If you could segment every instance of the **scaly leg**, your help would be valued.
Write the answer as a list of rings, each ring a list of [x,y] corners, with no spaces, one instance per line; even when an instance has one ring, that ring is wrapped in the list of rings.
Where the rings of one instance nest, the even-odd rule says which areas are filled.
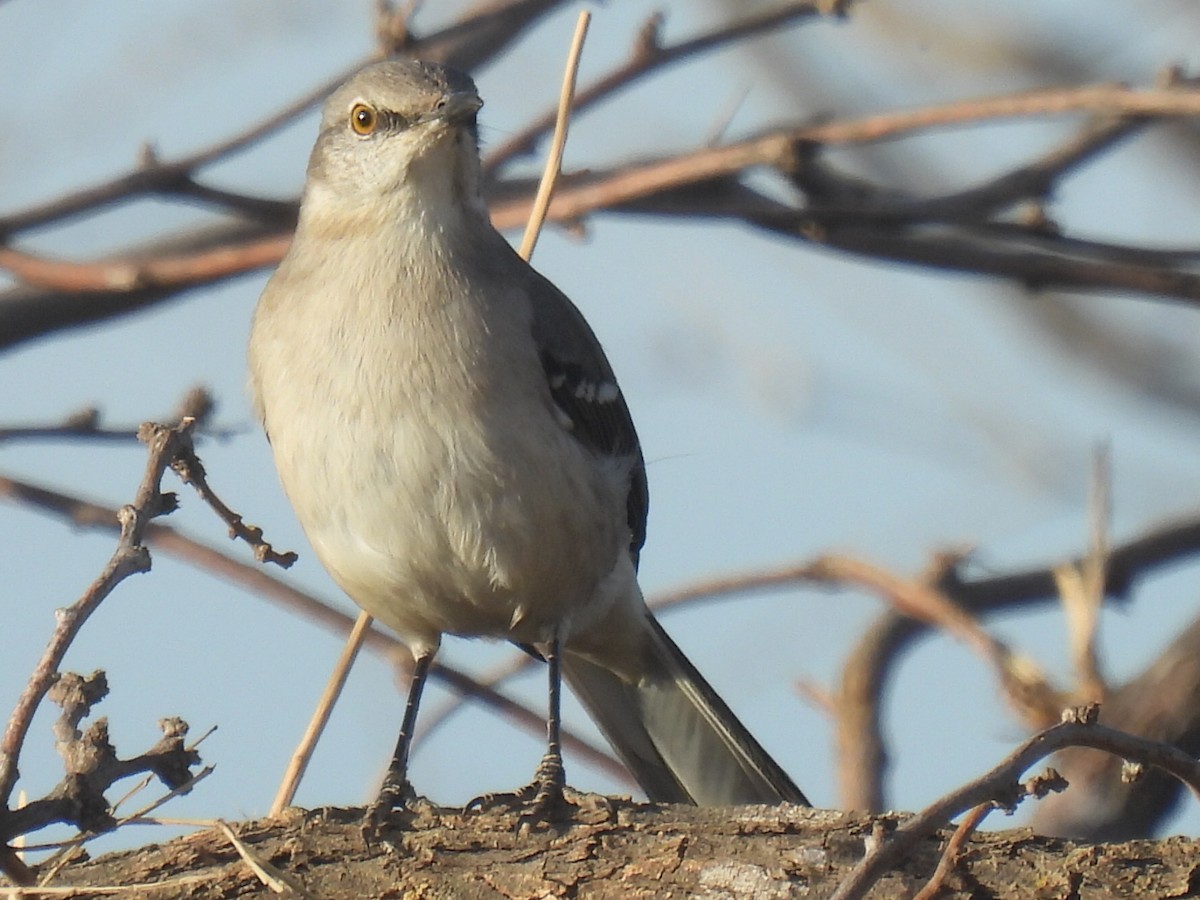
[[[532,783],[514,792],[482,795],[467,804],[467,809],[508,803],[529,804],[520,816],[521,826],[564,819],[570,805],[564,796],[565,780],[561,742],[561,698],[562,682],[560,652],[560,641],[556,638],[547,644],[544,656],[548,669],[547,750],[537,769]]]
[[[392,810],[415,798],[415,794],[408,779],[407,772],[408,761],[421,697],[434,657],[434,651],[415,656],[406,706],[401,728],[395,749],[378,796],[367,812],[366,827],[377,831]]]

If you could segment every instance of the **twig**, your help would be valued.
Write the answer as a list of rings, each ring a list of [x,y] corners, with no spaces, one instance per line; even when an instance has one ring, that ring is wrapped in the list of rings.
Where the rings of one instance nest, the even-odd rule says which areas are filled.
[[[1066,620],[1071,660],[1075,678],[1075,691],[1079,702],[1106,702],[1108,694],[1107,682],[1101,671],[1096,648],[1096,635],[1105,594],[1104,576],[1109,546],[1111,475],[1110,451],[1106,445],[1097,449],[1093,459],[1088,530],[1088,550],[1079,564],[1059,567],[1055,572]]]
[[[554,136],[526,227],[519,254],[525,260],[530,260],[542,228],[559,173],[568,132],[579,62],[591,15],[585,10],[580,13],[568,55],[558,107]]]
[[[215,765],[201,768],[185,781],[139,809],[115,820],[110,827],[102,831],[89,831],[61,841],[29,845],[28,850],[34,851],[57,850],[61,852],[70,851],[107,833],[129,824],[141,824],[143,820],[149,820],[149,814],[155,810],[160,808],[176,797],[190,792],[194,786],[215,772]],[[45,862],[50,863],[53,857]]]
[[[1200,762],[1168,745],[1140,738],[1085,721],[1065,721],[1030,738],[991,771],[948,794],[902,824],[885,840],[877,842],[839,886],[830,900],[858,900],[880,876],[909,855],[917,844],[961,812],[984,803],[995,803],[1010,809],[1023,798],[1018,779],[1026,769],[1053,752],[1067,746],[1087,746],[1160,768],[1187,784],[1195,792],[1200,789]],[[1054,788],[1056,783],[1035,781],[1034,789]]]
[[[57,822],[70,823],[86,833],[108,833],[121,825],[105,795],[113,784],[132,775],[150,772],[172,791],[168,796],[186,792],[196,780],[191,768],[200,764],[199,753],[182,742],[188,726],[178,717],[159,720],[164,736],[148,751],[127,759],[119,758],[109,738],[107,719],[95,719],[85,732],[80,730],[80,723],[108,691],[103,671],[84,677],[68,672],[63,675],[46,695],[63,709],[54,726],[56,748],[63,759],[65,775],[58,785],[43,797],[11,809],[0,809],[0,844]]]
[[[982,822],[995,807],[991,802],[978,804],[966,814],[948,841],[934,873],[929,880],[913,898],[913,900],[936,900],[950,874],[956,865],[963,847]]]
[[[60,423],[49,425],[36,424],[0,427],[0,442],[11,440],[71,440],[82,439],[130,443],[138,441],[139,426],[102,426],[100,411],[94,407],[86,407],[68,415]],[[194,430],[201,431],[206,435],[220,438],[229,437],[237,432],[233,429],[211,429],[207,424],[215,406],[212,396],[204,387],[194,387],[184,396],[177,409],[166,421],[174,425],[189,417],[195,420]]]
[[[195,453],[194,446],[189,439],[179,447],[170,464],[171,468],[184,482],[192,487],[200,497],[228,526],[231,539],[241,539],[253,548],[256,559],[261,563],[273,563],[287,569],[299,558],[294,551],[278,552],[263,537],[263,529],[245,523],[242,516],[231,509],[217,496],[208,483],[203,465]]]
[[[283,894],[315,900],[315,895],[308,891],[298,879],[275,866],[254,852],[233,830],[224,820],[216,820],[217,827],[226,836],[242,859],[265,886],[275,893]]]
[[[292,756],[269,812],[269,816],[277,816],[292,803],[316,746],[327,724],[333,708],[342,693],[346,680],[373,621],[369,613],[360,611],[307,728]]]

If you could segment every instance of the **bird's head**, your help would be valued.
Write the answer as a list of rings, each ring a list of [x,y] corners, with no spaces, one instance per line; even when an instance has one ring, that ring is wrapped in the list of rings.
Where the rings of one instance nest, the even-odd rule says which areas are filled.
[[[320,133],[309,161],[306,202],[318,202],[323,206],[374,208],[407,202],[423,206],[433,201],[449,200],[470,205],[478,205],[479,160],[476,115],[483,103],[470,76],[440,65],[415,61],[391,60],[367,66],[334,91],[323,107]]]

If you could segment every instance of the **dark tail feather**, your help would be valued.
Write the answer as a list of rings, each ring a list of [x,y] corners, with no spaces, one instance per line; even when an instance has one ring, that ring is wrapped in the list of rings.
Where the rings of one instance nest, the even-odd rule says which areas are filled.
[[[567,650],[563,657],[564,676],[651,801],[691,803],[704,806],[786,802],[809,805],[803,793],[746,729],[648,612],[643,644],[642,676],[636,684],[625,680],[599,664]]]

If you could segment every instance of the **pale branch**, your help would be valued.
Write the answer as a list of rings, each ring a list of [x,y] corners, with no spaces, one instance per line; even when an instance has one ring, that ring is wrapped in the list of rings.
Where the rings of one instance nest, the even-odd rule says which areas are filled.
[[[77,263],[65,260],[53,260],[0,246],[0,266],[29,286],[62,292],[81,293],[123,292],[159,288],[183,289],[194,285],[210,283],[276,264],[283,255],[292,240],[290,230],[256,240],[222,246],[195,253],[135,261]]]
[[[302,616],[328,630],[345,637],[353,626],[353,618],[331,605],[296,588],[256,566],[244,563],[215,548],[187,536],[170,526],[155,522],[146,526],[145,541],[148,546],[176,557],[202,571],[243,588],[254,595],[275,603],[291,614]],[[80,528],[111,530],[116,529],[116,512],[111,508],[17,479],[0,476],[0,498],[53,514]],[[430,674],[463,696],[472,698],[531,734],[543,735],[545,727],[544,714],[484,685],[469,674],[437,661]],[[610,753],[571,731],[563,730],[564,746],[588,765],[618,780],[629,782],[628,772]],[[366,635],[365,645],[388,662],[407,656],[408,651],[397,639],[373,627]]]
[[[65,328],[107,319],[173,298],[180,293],[180,288],[172,286],[140,287],[129,290],[114,290],[81,293],[46,290],[24,286],[18,286],[0,294],[0,349]],[[101,263],[121,263],[134,266],[159,258],[177,259],[189,255],[200,255],[262,240],[270,235],[270,230],[261,223],[245,221],[222,221],[158,237],[97,261]],[[192,287],[198,287],[217,282],[199,282]]]
[[[777,128],[736,142],[626,164],[611,170],[591,168],[585,174],[565,175],[549,212],[553,221],[575,221],[593,212],[643,200],[654,195],[734,175],[755,167],[769,167],[788,174],[797,168],[799,157],[814,145],[826,147],[882,142],[941,128],[1043,116],[1088,113],[1102,116],[1191,117],[1200,115],[1200,87],[1136,89],[1119,86],[1091,85],[1082,87],[1028,92],[975,99],[848,120]],[[499,189],[492,210],[493,221],[500,228],[517,227],[525,218],[529,192],[527,182],[514,181],[508,190]]]
[[[1053,726],[1030,738],[991,771],[947,794],[921,812],[902,822],[892,834],[876,841],[832,896],[830,900],[855,900],[864,896],[879,877],[909,856],[917,845],[963,812],[986,802],[1011,811],[1026,795],[1041,796],[1047,791],[1060,790],[1066,785],[1054,773],[1023,786],[1018,779],[1030,767],[1052,753],[1069,746],[1086,746],[1161,769],[1186,784],[1195,792],[1200,791],[1200,762],[1174,747],[1094,724],[1094,710],[1085,710],[1081,716],[1066,717],[1063,723]]]

